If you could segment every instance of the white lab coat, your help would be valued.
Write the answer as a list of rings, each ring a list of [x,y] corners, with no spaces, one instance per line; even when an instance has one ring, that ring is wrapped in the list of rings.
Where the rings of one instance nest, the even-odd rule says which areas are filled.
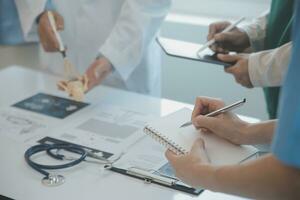
[[[18,11],[21,26],[24,36],[25,41],[28,42],[34,42],[38,41],[37,27],[36,20],[39,15],[44,11],[47,0],[14,0]]]
[[[247,34],[250,40],[251,46],[253,53],[250,54],[248,60],[248,65],[249,75],[251,82],[254,87],[268,87],[281,86],[287,71],[292,48],[292,41],[274,49],[261,51],[264,49],[268,20],[269,10],[261,15],[252,22],[241,27]]]
[[[114,72],[107,77],[103,84],[128,90],[158,96],[160,92],[161,53],[159,48],[155,41],[155,37],[170,7],[171,0],[72,0],[55,0],[53,1],[57,11],[64,17],[65,23],[65,29],[61,34],[64,42],[67,46],[68,50],[68,55],[70,59],[82,73],[88,68],[99,52],[110,60],[114,67]],[[52,72],[59,74],[63,74],[63,64],[61,56],[59,53],[52,54],[41,52],[42,65]]]

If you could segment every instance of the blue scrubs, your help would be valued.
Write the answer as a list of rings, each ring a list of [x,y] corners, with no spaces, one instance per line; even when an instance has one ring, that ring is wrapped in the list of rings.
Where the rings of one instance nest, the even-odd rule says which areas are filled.
[[[22,31],[18,13],[14,0],[0,0],[0,45],[15,45],[20,44],[25,42],[24,37],[24,35]],[[51,0],[48,0],[46,5],[45,8],[47,10],[53,10],[53,6]]]
[[[272,147],[272,151],[277,158],[281,161],[287,165],[294,167],[300,168],[300,0],[297,0],[295,7],[295,17],[293,33],[293,51],[290,63],[286,77],[283,87],[281,96],[280,105],[279,120],[277,130],[274,138]]]

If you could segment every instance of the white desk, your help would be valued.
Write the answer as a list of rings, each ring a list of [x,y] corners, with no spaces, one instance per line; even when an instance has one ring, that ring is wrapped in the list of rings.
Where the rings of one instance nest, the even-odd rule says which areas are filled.
[[[68,199],[76,200],[89,199],[116,199],[145,200],[162,199],[166,200],[213,199],[218,199],[223,200],[228,199],[232,200],[241,198],[223,194],[205,191],[199,196],[193,196],[174,190],[153,184],[145,184],[140,180],[135,179],[122,175],[110,172],[101,173],[99,165],[83,163],[71,169],[66,170],[64,174],[67,178],[66,184],[56,187],[46,187],[41,184],[41,175],[27,166],[24,160],[23,155],[27,147],[21,144],[4,137],[0,136],[0,194],[11,198],[23,200],[45,200]],[[8,106],[15,102],[40,92],[44,92],[64,96],[64,93],[57,91],[55,84],[58,78],[20,67],[14,66],[0,71],[0,90],[1,94],[0,103],[1,106]],[[102,102],[119,105],[149,113],[156,115],[164,115],[185,106],[193,106],[178,102],[162,99],[155,98],[105,87],[98,87],[87,94],[86,101],[91,103]]]

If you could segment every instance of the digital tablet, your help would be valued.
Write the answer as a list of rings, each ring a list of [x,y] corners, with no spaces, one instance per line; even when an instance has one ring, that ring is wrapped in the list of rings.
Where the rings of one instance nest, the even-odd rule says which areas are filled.
[[[210,49],[208,48],[202,51],[200,55],[198,55],[198,51],[202,46],[203,45],[199,44],[188,42],[177,40],[162,37],[158,37],[157,40],[158,43],[167,55],[180,58],[192,60],[209,63],[219,65],[221,65],[225,67],[229,67],[233,65],[233,63],[227,63],[222,61],[217,58],[217,54]]]

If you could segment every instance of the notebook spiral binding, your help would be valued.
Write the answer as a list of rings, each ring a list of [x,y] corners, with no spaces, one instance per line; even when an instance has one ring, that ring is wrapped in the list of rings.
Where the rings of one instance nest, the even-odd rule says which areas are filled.
[[[155,140],[168,149],[172,151],[177,154],[181,155],[183,154],[187,154],[188,152],[173,141],[167,137],[161,134],[155,129],[152,127],[148,125],[144,128],[144,132]]]

